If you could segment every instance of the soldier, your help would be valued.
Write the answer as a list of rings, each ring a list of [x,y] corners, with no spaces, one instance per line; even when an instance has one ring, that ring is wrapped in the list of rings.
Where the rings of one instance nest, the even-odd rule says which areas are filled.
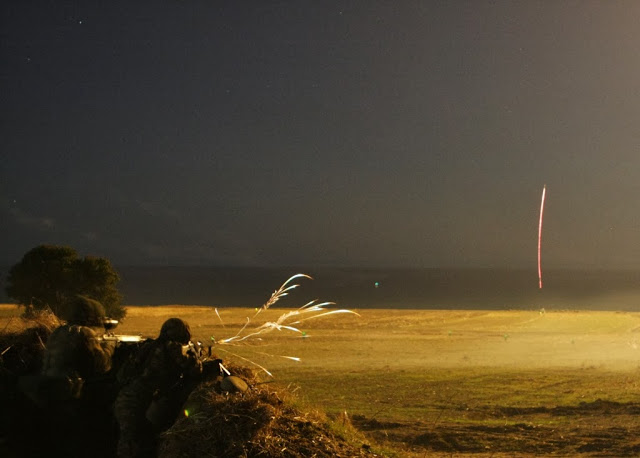
[[[53,442],[61,448],[60,452],[69,455],[75,455],[83,449],[83,443],[91,442],[95,447],[101,439],[108,436],[106,429],[111,428],[113,424],[113,417],[109,415],[110,387],[106,374],[110,369],[114,346],[102,340],[93,328],[102,327],[105,319],[104,309],[100,303],[87,297],[78,295],[67,304],[65,317],[68,323],[55,329],[47,341],[41,373],[39,379],[36,400],[41,407],[45,408],[45,416]],[[69,432],[73,432],[74,437],[69,437]]]
[[[111,357],[114,350],[114,346],[100,340],[99,336],[92,328],[103,327],[105,318],[104,309],[100,303],[84,296],[78,295],[67,306],[67,323],[55,329],[48,339],[43,360],[42,375],[45,377],[67,379],[72,382],[71,397],[79,397],[84,381],[106,374],[111,367]]]
[[[171,318],[163,324],[158,338],[144,343],[136,357],[133,370],[127,369],[123,386],[117,396],[114,409],[119,428],[119,437],[117,449],[119,458],[155,456],[155,440],[158,433],[172,424],[185,398],[185,383],[202,372],[202,364],[195,353],[187,351],[191,336],[188,324],[179,318]]]

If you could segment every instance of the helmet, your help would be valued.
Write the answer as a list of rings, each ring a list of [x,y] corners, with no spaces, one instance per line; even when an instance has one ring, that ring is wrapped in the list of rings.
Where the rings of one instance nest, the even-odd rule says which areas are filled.
[[[105,311],[101,303],[85,296],[77,295],[67,302],[62,318],[72,325],[91,326],[103,326],[105,318]]]
[[[159,339],[169,341],[173,341],[186,344],[190,341],[191,335],[189,326],[186,322],[179,318],[171,318],[163,323],[160,333]]]

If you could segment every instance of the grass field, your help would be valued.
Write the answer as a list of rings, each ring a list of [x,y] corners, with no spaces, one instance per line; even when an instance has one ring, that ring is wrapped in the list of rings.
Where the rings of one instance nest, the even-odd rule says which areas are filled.
[[[352,423],[372,438],[404,455],[426,456],[637,456],[640,452],[640,384],[640,314],[628,312],[536,311],[477,311],[357,310],[359,316],[345,314],[312,320],[299,326],[306,335],[276,330],[242,346],[215,345],[212,350],[222,358],[248,365],[248,359],[268,369],[274,377],[264,376],[265,381],[286,386],[298,395],[300,402],[318,406],[334,417],[345,412]],[[233,336],[256,312],[252,309],[220,309],[218,317],[213,308],[184,306],[128,307],[127,319],[118,327],[117,333],[138,333],[155,338],[164,319],[178,315],[190,323],[194,337],[205,343]],[[249,322],[248,329],[275,319],[287,310],[273,308]],[[1,324],[17,313],[14,306],[0,306]],[[299,363],[277,355],[300,357]]]

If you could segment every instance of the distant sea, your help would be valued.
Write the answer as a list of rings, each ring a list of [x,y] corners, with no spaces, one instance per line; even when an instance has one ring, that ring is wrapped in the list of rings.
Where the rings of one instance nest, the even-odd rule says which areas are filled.
[[[260,307],[278,287],[293,274],[304,273],[312,276],[313,280],[301,278],[296,281],[300,286],[277,304],[281,307],[298,307],[313,299],[335,302],[337,307],[354,309],[377,308],[416,309],[443,309],[538,310],[543,309],[640,311],[640,271],[603,271],[549,270],[544,272],[542,290],[538,288],[537,272],[533,270],[482,269],[386,269],[286,267],[271,268],[217,267],[116,267],[121,277],[119,288],[124,297],[124,305],[151,305],[178,304],[223,307]],[[4,291],[8,267],[1,270],[2,302],[10,302]]]

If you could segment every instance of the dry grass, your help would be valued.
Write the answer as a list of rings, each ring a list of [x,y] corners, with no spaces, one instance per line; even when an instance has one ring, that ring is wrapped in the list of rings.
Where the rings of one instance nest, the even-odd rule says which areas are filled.
[[[21,316],[22,310],[0,304],[0,361],[4,368],[11,368],[11,373],[16,376],[33,372],[39,368],[46,341],[54,329],[61,323],[52,313],[46,312],[34,313],[29,319]]]
[[[374,456],[362,434],[343,421],[341,429],[334,427],[332,422],[319,411],[297,408],[286,390],[277,390],[262,384],[256,373],[247,367],[227,365],[233,374],[242,377],[251,386],[247,392],[234,394],[222,393],[218,380],[203,383],[196,388],[185,405],[185,415],[163,434],[160,441],[159,456],[168,457],[193,456],[296,457],[300,456],[339,457]],[[48,336],[56,323],[49,322],[51,317],[37,316],[35,320],[26,320],[7,312],[8,307],[0,307],[5,332],[0,334],[0,341],[8,347],[5,355],[19,355],[23,362],[13,358],[2,360],[1,400],[5,408],[1,417],[0,454],[11,455],[21,447],[31,454],[43,454],[51,444],[25,444],[26,438],[19,434],[30,421],[30,417],[39,417],[47,413],[37,411],[17,390],[17,379],[19,375],[36,373]]]
[[[455,456],[534,456],[554,454],[568,456],[636,456],[639,450],[632,438],[640,433],[635,404],[639,394],[640,313],[552,311],[478,311],[358,310],[360,317],[350,316],[307,323],[306,338],[274,333],[254,348],[233,348],[248,358],[255,358],[273,372],[276,384],[294,390],[302,403],[318,407],[335,419],[346,410],[350,419],[372,439],[404,455]],[[137,317],[157,320],[156,331],[167,313],[187,317],[197,338],[230,335],[255,311],[251,309],[219,309],[225,328],[210,307],[155,309],[149,314],[146,308],[132,307],[124,329],[134,331]],[[266,354],[290,354],[301,358],[297,363],[267,356]],[[283,310],[271,310],[274,318]],[[222,354],[223,358],[233,360],[232,355]]]
[[[373,456],[362,435],[349,426],[350,434],[345,434],[345,429],[338,433],[324,414],[316,410],[301,410],[294,405],[288,392],[258,385],[258,379],[244,371],[243,377],[253,386],[248,392],[235,394],[221,393],[215,383],[202,384],[191,394],[185,406],[185,415],[161,436],[160,457],[218,456],[255,457],[299,457],[303,456],[338,457]],[[230,368],[235,374],[239,370]]]
[[[242,355],[250,356],[257,351],[272,354],[289,354],[302,358],[300,363],[265,357],[261,359],[278,378],[281,371],[310,370],[330,368],[334,372],[363,368],[370,370],[404,370],[424,368],[459,368],[482,367],[523,368],[601,367],[630,370],[637,368],[640,351],[640,313],[548,311],[542,315],[537,311],[442,311],[358,310],[360,317],[345,315],[338,320],[330,318],[305,323],[300,329],[306,333],[304,338],[297,334],[273,333],[253,347],[233,349]],[[224,327],[211,307],[163,306],[159,307],[128,307],[128,317],[116,331],[123,333],[141,333],[146,336],[156,336],[163,321],[172,316],[180,316],[190,323],[195,338],[207,343],[213,335],[217,340],[233,335],[255,311],[251,309],[232,308],[219,310]],[[283,313],[283,309],[266,311],[263,320],[274,320]]]
[[[251,434],[273,436],[280,426],[272,419],[278,411],[304,418],[311,414],[316,425],[330,425],[308,412],[321,411],[347,425],[351,422],[377,444],[383,444],[401,456],[572,456],[638,456],[640,450],[639,394],[640,314],[631,312],[515,311],[474,311],[360,310],[360,317],[348,316],[305,323],[306,337],[275,332],[254,346],[233,348],[244,357],[256,359],[274,374],[275,382],[260,386],[253,400],[237,398],[239,411],[252,404],[261,413],[247,414],[259,425]],[[190,323],[195,337],[206,342],[210,336],[221,338],[233,335],[256,309],[219,309],[220,319],[212,307],[169,306],[165,307],[129,307],[127,319],[117,331],[155,336],[165,318],[180,316]],[[210,393],[210,417],[229,400]],[[266,310],[261,319],[277,319],[284,310]],[[267,355],[289,354],[301,357],[298,363]],[[233,412],[229,411],[214,421],[225,421],[232,427]],[[229,354],[221,354],[226,363],[243,364]],[[280,392],[295,392],[297,399],[293,402]],[[0,326],[8,319],[0,306]],[[194,421],[193,417],[181,420],[181,425]],[[276,403],[275,398],[284,400],[286,407]]]

